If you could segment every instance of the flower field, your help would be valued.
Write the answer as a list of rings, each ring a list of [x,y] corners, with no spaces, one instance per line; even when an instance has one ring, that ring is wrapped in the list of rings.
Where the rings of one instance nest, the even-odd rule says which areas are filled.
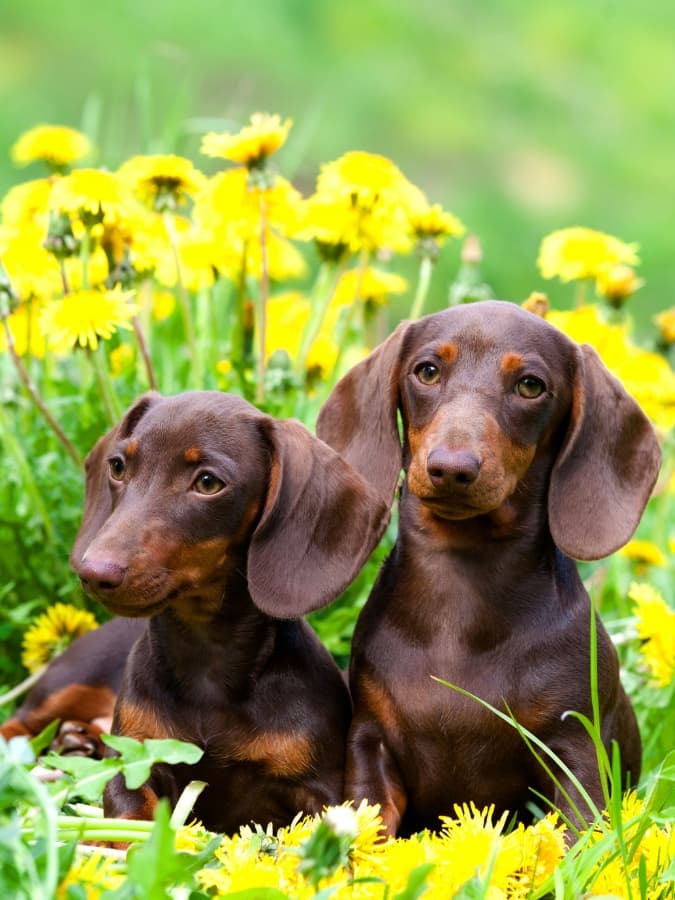
[[[1,720],[12,711],[22,693],[15,687],[38,672],[71,641],[103,619],[103,612],[84,596],[67,560],[81,514],[84,456],[99,437],[143,391],[223,390],[239,394],[274,416],[299,418],[312,430],[320,407],[338,378],[408,317],[492,296],[481,274],[480,235],[427,196],[387,157],[353,150],[319,167],[312,193],[304,193],[277,169],[277,151],[293,138],[292,121],[257,113],[238,133],[204,133],[199,161],[168,154],[133,156],[115,170],[108,169],[84,134],[64,126],[40,125],[20,136],[11,151],[17,167],[43,165],[44,176],[18,182],[0,201],[0,429],[4,451],[0,463],[0,630],[4,651],[0,660]],[[111,739],[121,756],[103,761],[45,756],[34,777],[35,758],[52,738],[43,734],[32,747],[22,738],[0,745],[0,896],[31,900],[99,898],[337,898],[489,898],[672,897],[675,880],[675,578],[675,371],[675,307],[658,313],[650,342],[636,339],[632,320],[650,280],[640,269],[640,247],[610,234],[574,225],[543,236],[538,259],[531,259],[532,295],[512,298],[580,342],[590,343],[651,418],[663,449],[663,470],[634,540],[609,559],[579,565],[589,592],[619,651],[625,684],[640,723],[644,751],[643,774],[636,791],[620,796],[617,760],[599,752],[608,805],[580,832],[546,809],[529,827],[469,806],[448,810],[437,833],[382,841],[377,807],[344,805],[272,833],[264,821],[232,835],[214,835],[188,818],[197,784],[170,810],[161,804],[154,823],[103,819],[99,798],[106,781],[120,770],[139,785],[154,760],[193,760],[195,748],[170,740],[144,747],[129,739]],[[354,621],[395,535],[395,515],[384,539],[353,585],[329,607],[309,617],[340,666],[346,664]],[[447,243],[462,240],[461,263],[452,285],[436,283],[434,266]],[[540,286],[555,278],[570,288],[566,309],[552,309]],[[132,841],[128,854],[101,844]]]

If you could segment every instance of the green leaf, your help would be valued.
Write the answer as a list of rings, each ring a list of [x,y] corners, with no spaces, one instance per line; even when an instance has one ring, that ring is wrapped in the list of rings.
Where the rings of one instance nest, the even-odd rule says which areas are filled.
[[[137,788],[146,782],[149,777],[152,766],[158,762],[173,764],[183,763],[194,764],[203,756],[203,750],[190,743],[172,739],[150,739],[140,742],[128,737],[109,735],[105,735],[101,738],[109,746],[120,753],[122,757],[121,771],[124,775],[127,787],[132,790]]]

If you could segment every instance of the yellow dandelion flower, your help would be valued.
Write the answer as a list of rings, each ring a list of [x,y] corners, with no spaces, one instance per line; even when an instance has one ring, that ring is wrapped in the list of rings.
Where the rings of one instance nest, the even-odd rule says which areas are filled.
[[[154,267],[157,281],[164,286],[173,287],[180,283],[189,290],[198,291],[212,287],[216,277],[216,259],[222,248],[210,238],[189,227],[177,233],[174,252],[157,254]]]
[[[11,333],[11,338],[16,352],[20,357],[28,354],[39,359],[44,358],[46,347],[46,342],[44,337],[36,326],[39,315],[39,308],[36,302],[23,303],[7,317],[7,325]],[[7,340],[4,329],[0,329],[0,353],[8,352]]]
[[[111,351],[109,355],[111,374],[115,377],[132,372],[135,360],[135,355],[134,350],[130,344],[122,343]]]
[[[289,291],[274,296],[269,299],[267,307],[266,354],[268,360],[275,352],[285,351],[291,361],[295,360],[299,352],[304,331],[311,317],[311,303],[299,292]],[[340,310],[337,306],[330,306],[319,332],[310,346],[305,363],[307,371],[322,377],[331,372],[338,358],[339,348],[334,337]]]
[[[126,876],[120,866],[119,861],[110,858],[99,852],[89,855],[77,856],[64,879],[59,885],[56,894],[57,900],[66,900],[76,891],[79,896],[85,897],[89,900],[99,897],[103,891],[113,891],[120,886],[126,880]]]
[[[645,805],[632,790],[622,798],[621,815],[623,826],[623,843],[629,852],[625,855],[618,852],[615,843],[610,843],[597,862],[597,872],[593,880],[593,895],[627,897],[627,889],[634,896],[642,895],[657,900],[670,896],[664,875],[671,864],[675,847],[675,833],[670,822],[661,827],[653,823],[645,823]],[[598,829],[592,834],[596,841],[605,840],[603,831]],[[648,888],[645,895],[644,884]]]
[[[586,306],[570,311],[550,311],[546,319],[576,342],[592,344],[607,367],[623,384],[626,389],[636,400],[655,425],[665,431],[675,426],[675,375],[667,360],[659,354],[643,350],[630,341],[626,325],[611,324],[604,321],[596,306]]]
[[[201,152],[207,156],[220,158],[244,165],[248,168],[261,167],[270,155],[277,151],[285,143],[293,121],[289,119],[282,121],[278,114],[254,113],[250,119],[250,123],[235,134],[210,132],[202,137]]]
[[[34,297],[47,298],[60,293],[64,288],[57,259],[43,247],[44,230],[35,225],[26,224],[20,227],[10,227],[0,226],[0,258],[14,289],[22,299],[27,300]]]
[[[626,299],[644,285],[644,279],[639,278],[632,267],[624,264],[609,264],[600,267],[596,275],[596,290],[599,295],[606,298],[613,306],[620,307]]]
[[[398,274],[392,273],[373,267],[367,267],[363,270],[351,269],[341,275],[332,302],[339,307],[352,305],[356,300],[380,305],[384,304],[390,295],[394,294],[398,295],[406,292],[408,288],[408,281]]]
[[[661,338],[664,344],[669,345],[675,343],[675,307],[660,313],[654,317],[654,321],[660,329]]]
[[[320,244],[346,249],[353,252],[363,249],[372,251],[385,247],[398,252],[407,252],[413,246],[408,216],[428,206],[423,193],[408,180],[394,163],[385,157],[363,151],[350,151],[336,160],[322,166],[317,180],[316,191],[306,204],[303,237],[316,239]]]
[[[171,316],[176,306],[176,297],[170,290],[157,290],[152,293],[152,305],[151,309],[153,321],[162,322]]]
[[[52,180],[47,178],[28,181],[10,188],[2,201],[0,208],[3,223],[8,226],[22,227],[26,225],[35,225],[46,231],[48,215],[48,202],[52,184]]]
[[[55,169],[59,170],[89,155],[93,149],[90,141],[81,131],[65,126],[44,125],[36,126],[21,135],[12,148],[11,154],[14,162],[18,165],[24,166],[36,161],[43,161]]]
[[[22,663],[31,672],[35,672],[64,650],[79,636],[97,627],[97,622],[92,613],[77,608],[69,604],[56,603],[39,616],[33,625],[28,628],[23,637]]]
[[[180,156],[170,154],[135,155],[124,163],[118,170],[119,177],[128,184],[135,195],[145,204],[155,210],[173,209],[185,204],[186,200],[194,196],[206,183],[206,178],[193,164],[190,160]]]
[[[515,898],[527,898],[548,878],[562,861],[566,854],[565,835],[565,827],[558,819],[557,815],[550,813],[530,826],[518,825],[516,829],[504,837],[504,846],[513,850],[513,859],[521,858],[511,876],[513,880],[509,890],[509,896]]]
[[[609,266],[622,264],[635,265],[639,262],[636,244],[628,244],[610,235],[584,227],[576,226],[552,232],[542,240],[537,263],[543,278],[559,277],[563,282],[579,279],[596,277]]]
[[[96,349],[100,339],[107,340],[120,328],[128,330],[132,329],[130,321],[137,312],[137,306],[131,299],[134,293],[117,288],[113,290],[80,290],[67,295],[62,299],[53,301],[44,308],[41,316],[40,327],[48,339],[49,345],[58,350],[78,346]]]
[[[128,189],[117,174],[97,169],[78,169],[59,179],[53,185],[49,201],[50,209],[73,216],[88,225],[93,224],[91,219],[107,222],[122,219],[128,215],[133,205],[133,200]]]
[[[476,875],[485,877],[491,861],[493,861],[492,874],[490,884],[505,891],[510,876],[520,865],[520,855],[517,848],[504,843],[503,832],[507,817],[506,813],[493,823],[494,807],[490,806],[480,810],[472,803],[454,807],[455,816],[452,818],[441,816],[443,827],[441,834],[443,857],[452,864],[452,876],[456,890]]]
[[[412,213],[409,217],[410,226],[414,235],[418,240],[431,239],[440,244],[445,237],[458,237],[463,235],[466,229],[462,222],[454,215],[443,210],[439,203]]]
[[[638,636],[641,640],[640,651],[646,666],[655,684],[663,688],[670,683],[675,672],[675,611],[669,608],[661,595],[651,585],[644,583],[633,583],[630,588],[628,596],[635,604]]]
[[[270,229],[282,236],[291,237],[298,230],[303,203],[300,193],[284,178],[277,176],[272,186],[264,188],[250,186],[246,169],[236,168],[210,178],[196,197],[193,212],[193,218],[198,227],[212,234],[213,240],[224,245],[236,240],[247,241],[259,240],[261,216],[261,201],[264,201],[266,223]]]
[[[425,201],[422,192],[409,182],[398,167],[390,160],[383,156],[363,151],[349,151],[336,160],[322,165],[317,181],[316,193],[323,196],[331,196],[345,198],[355,205],[369,206],[383,199],[395,200],[408,208],[411,212],[423,206]]]
[[[224,359],[218,361],[215,367],[217,372],[222,376],[226,377],[233,371],[233,367],[232,363],[230,359]]]
[[[665,554],[657,545],[650,541],[637,539],[633,539],[618,551],[619,555],[623,556],[643,566],[647,566],[652,565],[661,567],[666,565],[667,561]]]

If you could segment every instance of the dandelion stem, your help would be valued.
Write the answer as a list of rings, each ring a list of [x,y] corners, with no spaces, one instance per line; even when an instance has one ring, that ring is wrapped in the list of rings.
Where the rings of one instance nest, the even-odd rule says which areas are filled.
[[[417,286],[415,295],[410,313],[410,319],[415,320],[421,316],[429,289],[433,267],[433,260],[427,253],[421,256]]]
[[[30,675],[20,683],[16,685],[4,694],[0,696],[0,706],[6,705],[25,693],[36,683],[45,671],[46,666],[43,666],[35,672]]]
[[[25,389],[38,410],[51,428],[72,460],[79,469],[82,465],[82,459],[72,443],[44,403],[37,389],[31,380],[27,370],[17,351],[4,309],[1,316],[3,328],[9,353],[21,381]]]
[[[186,341],[188,346],[192,367],[194,382],[197,388],[202,388],[202,378],[201,367],[197,350],[193,319],[187,290],[183,278],[178,247],[178,238],[172,213],[168,210],[163,213],[163,219],[174,259],[178,289],[177,293],[183,319]]]
[[[121,414],[121,409],[118,403],[111,385],[107,371],[102,365],[98,351],[93,350],[87,345],[86,351],[101,391],[101,395],[107,415],[111,424],[114,424],[119,418]]]
[[[361,288],[365,271],[370,261],[370,251],[362,248],[359,258],[353,299],[344,311],[338,326],[337,335],[337,354],[331,374],[327,381],[327,387],[329,392],[337,381],[343,356],[355,310],[361,298]]]
[[[259,236],[261,256],[261,266],[258,315],[258,350],[256,366],[256,403],[260,404],[264,403],[265,395],[266,351],[267,321],[267,303],[269,292],[269,276],[267,238],[267,212],[265,199],[260,191],[260,232]]]
[[[326,262],[322,263],[317,275],[312,294],[312,306],[309,320],[303,333],[300,348],[298,352],[295,364],[296,375],[301,379],[304,375],[308,353],[320,329],[331,301],[334,297],[337,286],[346,266],[347,255],[337,265]]]
[[[134,315],[131,320],[136,338],[144,365],[150,389],[157,390],[157,383],[147,344],[140,320],[138,316]]]

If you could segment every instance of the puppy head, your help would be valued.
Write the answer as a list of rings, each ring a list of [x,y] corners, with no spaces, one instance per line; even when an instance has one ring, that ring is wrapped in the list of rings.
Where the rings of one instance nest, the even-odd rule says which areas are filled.
[[[330,601],[353,579],[386,525],[386,507],[338,455],[295,422],[276,422],[239,398],[214,392],[196,392],[165,398],[153,393],[143,396],[126,414],[120,423],[99,441],[87,459],[84,516],[70,559],[86,590],[117,615],[150,616],[172,604],[203,620],[220,608],[228,584],[247,578],[252,599],[263,611],[280,616],[299,615]]]
[[[407,489],[439,517],[457,520],[499,510],[526,479],[537,480],[537,493],[546,492],[550,474],[549,519],[553,538],[562,550],[578,558],[595,558],[612,552],[632,535],[658,472],[660,454],[654,433],[645,415],[589,349],[579,347],[543,320],[509,303],[490,301],[450,309],[399,326],[389,339],[341,380],[321,411],[316,432],[337,450],[388,499],[393,495],[401,466],[405,469]],[[402,439],[396,426],[399,412],[403,423]]]

